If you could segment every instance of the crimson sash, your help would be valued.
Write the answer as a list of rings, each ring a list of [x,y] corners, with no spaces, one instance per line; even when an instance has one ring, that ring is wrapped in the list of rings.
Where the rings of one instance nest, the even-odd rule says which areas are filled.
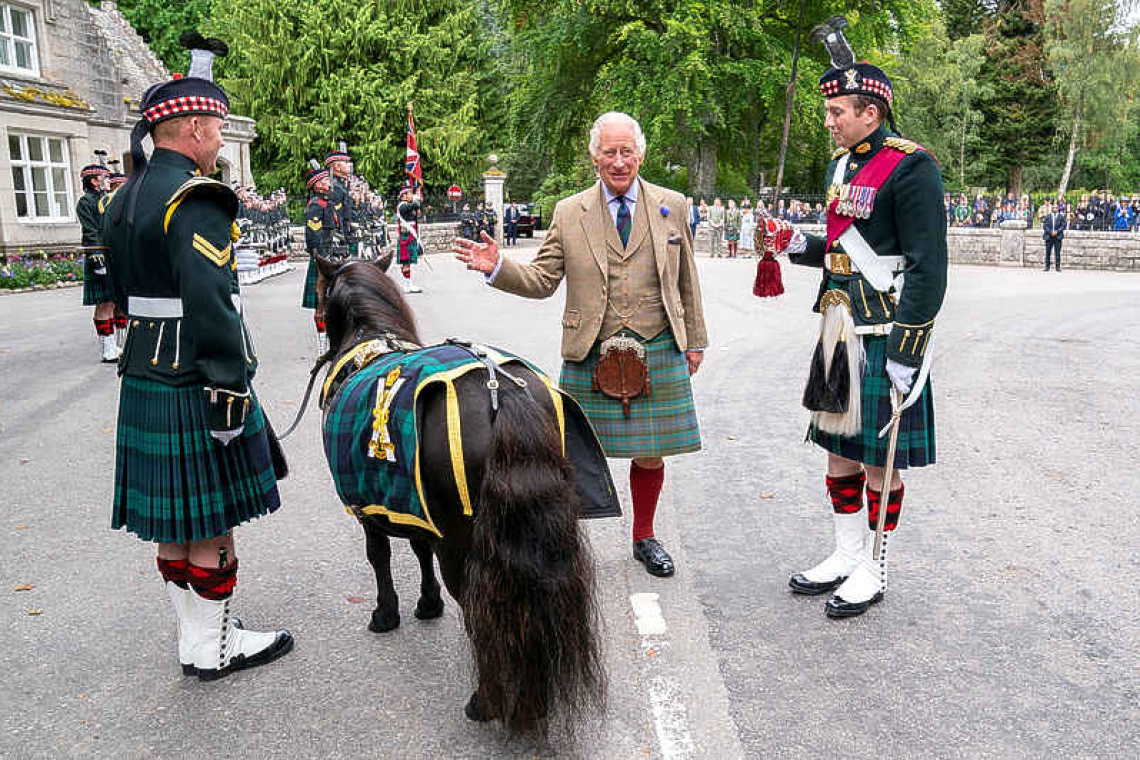
[[[909,154],[885,144],[881,150],[859,171],[850,184],[873,188],[876,192],[884,185],[898,164]],[[826,230],[827,234],[825,251],[831,251],[833,242],[843,234],[855,220],[855,217],[838,214],[835,209],[840,199],[836,198],[829,203],[827,211]]]

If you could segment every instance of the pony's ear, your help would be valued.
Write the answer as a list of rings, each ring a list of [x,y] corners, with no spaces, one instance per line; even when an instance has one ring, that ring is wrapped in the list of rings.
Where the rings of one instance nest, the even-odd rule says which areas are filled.
[[[378,259],[373,262],[381,273],[386,273],[390,266],[393,259],[394,252],[390,249]]]
[[[315,255],[314,258],[319,272],[326,280],[331,280],[337,269],[337,264],[319,255]]]

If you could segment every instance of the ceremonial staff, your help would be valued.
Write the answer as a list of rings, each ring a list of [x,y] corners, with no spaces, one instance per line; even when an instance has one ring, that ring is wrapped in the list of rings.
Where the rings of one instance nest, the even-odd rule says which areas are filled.
[[[898,435],[903,406],[901,396],[893,386],[890,391],[891,396],[892,414],[888,427],[889,433],[887,454],[883,472],[883,480],[880,492],[883,496],[880,505],[877,517],[872,558],[877,562],[882,559],[881,550],[892,480],[894,473],[894,461],[896,452]]]

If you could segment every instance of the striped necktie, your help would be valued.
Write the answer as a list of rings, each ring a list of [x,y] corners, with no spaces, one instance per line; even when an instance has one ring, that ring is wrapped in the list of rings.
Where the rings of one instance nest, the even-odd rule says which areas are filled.
[[[631,217],[625,196],[621,195],[615,199],[620,205],[616,217],[616,227],[624,248],[628,243],[630,236],[632,223]]]

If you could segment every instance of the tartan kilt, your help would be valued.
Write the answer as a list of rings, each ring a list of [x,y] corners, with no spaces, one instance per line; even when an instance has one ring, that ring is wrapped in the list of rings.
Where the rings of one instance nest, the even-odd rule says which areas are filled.
[[[82,304],[86,306],[93,306],[112,301],[113,297],[110,279],[106,274],[101,275],[94,273],[94,263],[90,256],[84,260],[84,276],[83,283]]]
[[[885,467],[889,436],[878,437],[879,431],[889,422],[892,410],[890,396],[891,383],[885,369],[887,336],[863,336],[866,359],[862,380],[861,395],[863,425],[860,434],[848,437],[822,432],[809,422],[808,438],[826,450],[842,457],[876,467]],[[917,401],[901,415],[894,467],[899,470],[935,464],[935,425],[931,384],[929,378]]]
[[[416,264],[421,253],[421,246],[417,239],[410,233],[401,232],[399,238],[398,254],[397,258],[398,264]]]
[[[621,402],[594,391],[591,386],[594,367],[600,357],[600,341],[596,342],[582,362],[564,361],[559,378],[559,386],[577,401],[597,434],[607,457],[618,458],[656,457],[700,451],[701,442],[686,357],[677,345],[671,330],[667,328],[644,344],[651,382],[650,393],[630,400],[631,416],[625,420]]]
[[[144,540],[162,543],[181,543],[219,537],[237,525],[279,509],[280,499],[266,431],[267,421],[256,398],[241,435],[226,446],[211,438],[207,429],[205,395],[201,386],[171,387],[152,380],[127,376],[121,382],[117,435],[112,529],[125,528]]]
[[[302,294],[301,307],[308,309],[316,309],[318,302],[316,289],[318,274],[318,270],[315,259],[311,254],[309,262]]]

